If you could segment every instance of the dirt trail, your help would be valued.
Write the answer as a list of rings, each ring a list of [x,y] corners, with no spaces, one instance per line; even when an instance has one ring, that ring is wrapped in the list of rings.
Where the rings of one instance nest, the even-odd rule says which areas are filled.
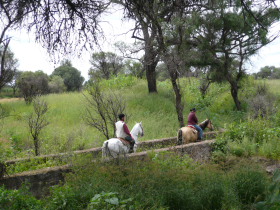
[[[24,100],[21,98],[0,98],[0,103],[12,102],[17,101]]]

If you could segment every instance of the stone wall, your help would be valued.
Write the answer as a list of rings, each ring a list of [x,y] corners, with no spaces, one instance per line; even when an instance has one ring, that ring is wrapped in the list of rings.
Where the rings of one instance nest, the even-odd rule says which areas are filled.
[[[65,174],[71,172],[71,165],[64,165],[66,166],[53,167],[17,174],[0,179],[0,185],[5,185],[9,189],[18,189],[22,184],[26,182],[30,183],[30,189],[33,194],[37,197],[41,197],[49,192],[49,187],[64,182]],[[158,153],[166,151],[171,151],[175,152],[179,154],[188,154],[192,158],[197,161],[203,162],[208,161],[211,155],[211,145],[215,140],[208,140],[201,142],[188,144],[153,150],[154,153]],[[145,151],[143,152],[135,153],[126,155],[125,158],[143,160],[147,160],[149,151]]]
[[[83,150],[79,150],[68,153],[62,153],[46,155],[38,156],[34,157],[34,156],[26,158],[23,158],[6,161],[5,164],[8,165],[15,164],[21,162],[27,162],[33,160],[39,159],[44,161],[52,159],[61,159],[59,160],[67,159],[72,156],[74,155],[87,154],[92,154],[93,158],[100,157],[101,157],[102,147],[97,147],[99,148],[94,148]],[[169,137],[171,138],[156,139],[147,141],[143,141],[138,144],[138,148],[141,150],[171,146],[175,146],[177,143],[177,137]],[[213,131],[215,132],[205,132],[205,138],[208,139],[212,139],[216,137],[216,135],[220,133],[221,132],[217,132]]]
[[[9,176],[3,177],[5,178],[0,179],[0,185],[4,185],[7,189],[16,189],[21,188],[22,184],[26,183],[28,184],[33,195],[39,198],[44,195],[48,194],[49,192],[49,187],[52,186],[59,184],[64,182],[65,173],[67,173],[71,172],[71,168],[69,164],[64,166],[50,167],[48,168],[37,170],[16,174]]]

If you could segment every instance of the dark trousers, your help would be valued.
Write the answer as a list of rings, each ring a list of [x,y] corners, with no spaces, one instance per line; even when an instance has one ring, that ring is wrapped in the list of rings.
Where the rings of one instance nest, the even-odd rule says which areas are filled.
[[[130,142],[131,146],[131,148],[133,148],[135,143],[134,139],[130,136],[126,136],[125,139],[126,140]]]

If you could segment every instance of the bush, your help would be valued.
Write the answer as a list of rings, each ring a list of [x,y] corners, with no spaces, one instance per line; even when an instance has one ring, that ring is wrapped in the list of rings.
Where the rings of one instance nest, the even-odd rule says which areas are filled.
[[[118,89],[128,87],[130,87],[135,84],[138,79],[136,77],[129,75],[120,74],[120,75],[110,78],[112,79],[105,80],[101,80],[101,86],[106,89],[106,88],[113,89]]]
[[[71,187],[67,185],[63,186],[56,186],[52,188],[51,193],[51,197],[48,198],[45,202],[45,209],[51,210],[55,210],[82,209],[82,205],[81,202],[84,201],[80,198],[80,194],[76,192],[75,192],[74,188]]]
[[[249,168],[245,169],[242,169],[235,174],[233,180],[233,186],[242,204],[250,204],[254,203],[257,199],[261,199],[265,194],[266,189],[267,181],[266,175],[262,172],[257,170],[247,169]]]
[[[265,200],[257,203],[256,205],[256,209],[259,210],[279,210],[280,208],[280,171],[278,170],[277,170],[274,175],[272,184],[269,187],[269,191],[267,195]]]
[[[252,117],[255,118],[262,117],[262,118],[270,116],[271,114],[275,112],[274,104],[276,99],[275,98],[269,91],[267,86],[266,87],[265,83],[257,85],[256,89],[256,93],[253,96],[248,99],[249,100],[250,110],[252,114]]]
[[[118,193],[113,192],[105,193],[107,192],[102,192],[102,193],[94,195],[94,196],[90,201],[89,206],[88,204],[87,210],[104,209],[113,209],[124,210],[128,209],[130,210],[135,209],[132,203],[132,199],[131,198],[123,200],[122,200],[118,198]]]
[[[38,210],[42,209],[42,204],[40,200],[38,200],[34,197],[28,192],[28,188],[25,186],[24,186],[19,190],[6,190],[3,186],[1,187],[0,188],[0,209],[19,210],[19,209]]]

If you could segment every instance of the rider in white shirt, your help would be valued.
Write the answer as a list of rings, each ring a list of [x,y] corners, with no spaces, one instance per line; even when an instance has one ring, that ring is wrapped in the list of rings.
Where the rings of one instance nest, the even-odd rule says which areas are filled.
[[[119,114],[119,121],[115,123],[116,129],[116,137],[118,138],[122,138],[130,142],[130,151],[128,152],[132,153],[133,152],[133,148],[135,143],[135,141],[132,136],[125,122],[125,115],[123,114]]]

